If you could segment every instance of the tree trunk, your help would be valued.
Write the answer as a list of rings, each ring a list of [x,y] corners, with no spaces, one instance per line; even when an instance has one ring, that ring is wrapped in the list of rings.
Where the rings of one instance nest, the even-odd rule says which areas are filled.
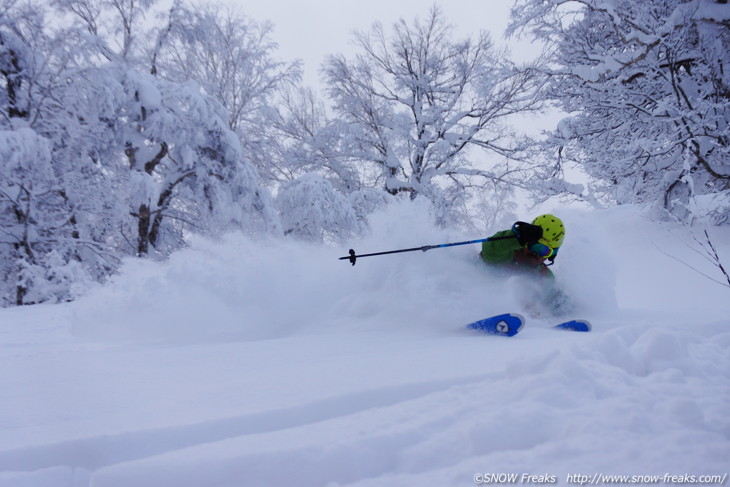
[[[148,256],[150,239],[150,210],[148,205],[143,204],[139,206],[139,211],[137,216],[138,220],[138,233],[137,256],[141,257]]]

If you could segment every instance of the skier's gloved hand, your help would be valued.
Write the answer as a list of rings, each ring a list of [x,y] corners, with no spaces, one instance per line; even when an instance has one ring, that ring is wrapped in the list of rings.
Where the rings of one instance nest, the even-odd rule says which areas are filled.
[[[527,244],[538,242],[542,237],[543,229],[539,226],[524,222],[518,221],[512,226],[512,231],[516,236],[520,244],[524,246],[529,245]]]

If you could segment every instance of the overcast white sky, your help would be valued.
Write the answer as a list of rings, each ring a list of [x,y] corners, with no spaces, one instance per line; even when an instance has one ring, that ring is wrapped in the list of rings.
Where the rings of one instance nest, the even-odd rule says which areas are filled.
[[[449,22],[453,25],[460,36],[474,35],[481,30],[490,31],[493,41],[501,43],[513,0],[442,0],[436,2],[425,0],[236,0],[236,4],[243,14],[258,21],[269,20],[274,24],[273,38],[279,45],[278,57],[285,62],[300,58],[304,63],[304,84],[314,87],[319,83],[319,68],[326,55],[338,53],[348,53],[352,51],[351,39],[353,30],[368,30],[376,20],[388,27],[402,17],[410,23],[415,17],[423,18],[434,3],[439,5]]]

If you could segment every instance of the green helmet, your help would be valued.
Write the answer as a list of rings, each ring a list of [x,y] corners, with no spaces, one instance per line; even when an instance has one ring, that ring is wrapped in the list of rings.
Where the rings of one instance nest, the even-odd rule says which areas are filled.
[[[531,224],[540,226],[543,231],[543,237],[538,241],[554,249],[558,248],[562,245],[565,234],[565,228],[562,221],[556,216],[549,214],[546,214],[536,217]]]

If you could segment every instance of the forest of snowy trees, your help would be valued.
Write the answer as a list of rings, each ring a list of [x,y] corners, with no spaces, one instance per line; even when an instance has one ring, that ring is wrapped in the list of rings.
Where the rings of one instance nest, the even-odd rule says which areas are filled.
[[[334,243],[366,229],[368,213],[394,199],[428,199],[438,225],[469,225],[480,210],[507,208],[514,191],[531,191],[537,199],[563,194],[597,205],[643,203],[664,211],[665,216],[689,223],[730,224],[730,10],[727,0],[516,0],[509,34],[534,39],[545,53],[522,66],[494,45],[488,32],[461,38],[436,6],[421,15],[354,34],[355,55],[332,55],[322,63],[323,93],[302,85],[300,64],[278,60],[272,26],[229,9],[177,2],[168,10],[149,0],[0,0],[0,303],[4,306],[71,300],[114,273],[125,258],[159,259],[184,246],[190,234],[215,236],[232,230]],[[514,129],[514,116],[536,116],[547,107],[557,107],[567,115],[554,130],[533,140]],[[568,168],[581,168],[591,181],[584,186],[563,179]]]

